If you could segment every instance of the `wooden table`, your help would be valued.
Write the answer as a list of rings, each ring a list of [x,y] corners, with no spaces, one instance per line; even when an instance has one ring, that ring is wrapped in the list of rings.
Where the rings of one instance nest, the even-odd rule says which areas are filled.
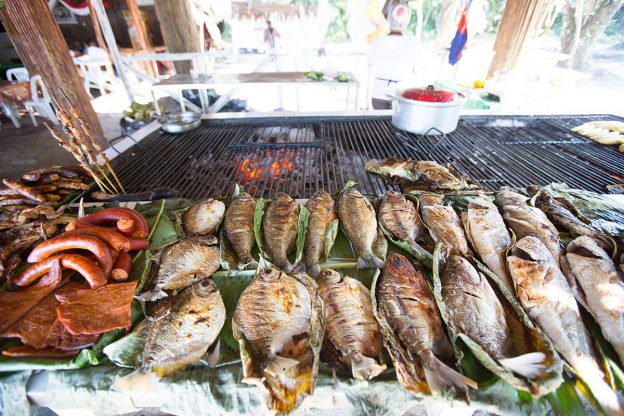
[[[360,84],[352,73],[345,73],[351,81],[343,83],[333,79],[325,79],[321,81],[316,81],[304,76],[305,72],[255,72],[253,73],[216,74],[209,76],[194,77],[189,74],[176,75],[152,85],[152,93],[157,114],[160,114],[160,110],[156,104],[155,90],[177,90],[182,111],[185,111],[182,95],[183,90],[198,90],[205,93],[200,95],[202,110],[207,113],[208,101],[205,91],[219,87],[260,86],[270,86],[274,87],[293,86],[297,87],[297,104],[299,108],[298,87],[302,85],[312,85],[326,87],[347,88],[346,109],[349,110],[349,97],[351,87],[355,88],[355,108],[356,110]]]
[[[2,80],[0,83],[0,108],[11,120],[16,128],[20,128],[20,121],[19,123],[20,116],[17,107],[18,104],[31,100],[31,90],[29,81],[21,82],[11,82]]]

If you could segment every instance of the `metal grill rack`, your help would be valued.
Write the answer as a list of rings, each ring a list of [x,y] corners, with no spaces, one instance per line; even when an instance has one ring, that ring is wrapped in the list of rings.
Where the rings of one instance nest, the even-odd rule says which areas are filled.
[[[242,184],[255,197],[270,197],[280,190],[298,198],[308,198],[320,188],[332,193],[339,191],[347,180],[356,181],[361,192],[370,195],[383,194],[389,187],[383,180],[364,172],[364,163],[371,158],[397,157],[435,160],[443,164],[450,162],[455,168],[488,189],[555,182],[564,182],[573,187],[605,193],[605,185],[624,183],[624,156],[613,146],[602,146],[569,130],[573,127],[590,120],[618,120],[613,116],[593,116],[555,116],[537,117],[519,116],[463,117],[457,129],[440,141],[440,136],[419,137],[399,131],[392,126],[388,117],[337,117],[257,118],[205,121],[199,129],[180,135],[155,133],[114,159],[115,168],[128,192],[139,192],[166,187],[178,190],[181,196],[192,199],[230,196],[236,183]]]

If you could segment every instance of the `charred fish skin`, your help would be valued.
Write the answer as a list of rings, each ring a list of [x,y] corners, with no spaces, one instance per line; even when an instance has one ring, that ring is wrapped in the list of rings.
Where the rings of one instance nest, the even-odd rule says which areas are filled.
[[[542,210],[528,205],[526,197],[516,192],[509,190],[503,190],[497,194],[495,201],[505,221],[514,233],[517,239],[520,239],[530,235],[534,236],[541,240],[552,254],[554,259],[558,261],[561,251],[559,236],[557,229],[550,221]]]
[[[200,281],[212,275],[220,267],[220,252],[216,237],[212,236],[193,235],[185,238],[165,248],[161,253],[159,269],[154,282],[154,288],[150,291],[141,294],[140,299],[148,301],[153,301],[168,296],[165,290],[171,290],[175,291],[183,289]]]
[[[183,222],[185,231],[189,234],[198,234],[207,235],[213,233],[221,223],[225,212],[225,206],[223,202],[211,198],[192,204],[183,216]]]
[[[411,160],[406,160],[393,157],[381,160],[373,159],[366,162],[365,166],[365,170],[370,173],[376,174],[387,178],[396,180],[396,179],[413,182],[416,182],[420,176],[419,172],[415,168],[415,162]]]
[[[578,305],[566,280],[546,246],[537,237],[527,236],[517,242],[512,249],[507,261],[518,299],[528,314],[541,328],[551,341],[555,348],[577,373],[587,382],[597,400],[609,415],[622,414],[615,394],[604,380],[602,371],[597,363],[591,339],[581,317]]]
[[[318,349],[315,353],[313,345],[314,315],[322,317],[322,302],[318,296],[317,289],[310,278],[310,286],[304,285],[301,281],[276,269],[268,267],[259,270],[251,283],[241,294],[233,317],[232,324],[234,337],[246,347],[241,347],[241,356],[243,363],[243,382],[262,386],[267,392],[267,403],[272,410],[288,412],[305,396],[312,393],[318,365]]]
[[[374,242],[377,236],[378,229],[375,211],[370,202],[360,192],[353,188],[349,188],[339,197],[338,204],[338,215],[341,227],[344,233],[356,249],[359,256],[358,263],[359,268],[370,266],[382,268],[384,264],[383,260],[374,255],[372,248]]]
[[[270,202],[263,219],[262,224],[263,233],[266,250],[270,257],[273,264],[285,272],[289,272],[293,270],[293,266],[287,258],[288,254],[293,250],[296,241],[299,212],[299,206],[290,196],[284,193],[278,193],[274,199]]]
[[[490,201],[484,197],[480,197],[471,201],[468,205],[467,211],[462,212],[462,220],[466,232],[466,236],[481,259],[506,286],[513,294],[513,286],[507,271],[505,260],[507,250],[511,247],[512,242],[503,219],[495,205]]]
[[[412,202],[408,200],[401,193],[394,191],[387,191],[379,207],[378,221],[382,227],[394,236],[394,238],[407,242],[410,246],[414,247],[419,243],[428,243],[431,241],[429,237],[428,232],[418,215],[416,208]]]
[[[443,196],[434,194],[422,194],[418,198],[423,220],[428,229],[432,238],[435,242],[440,241],[451,247],[451,252],[457,254],[464,256],[471,256],[472,254],[468,246],[468,244],[460,218],[451,206],[442,205]]]
[[[347,370],[355,378],[363,380],[370,380],[384,371],[386,367],[378,362],[383,346],[382,336],[372,308],[370,291],[359,281],[347,276],[341,277],[339,273],[330,269],[326,269],[321,272],[318,280],[319,288],[319,294],[324,303],[326,331],[323,344],[325,355],[334,367]]]
[[[392,329],[396,337],[407,351],[412,360],[418,361],[421,366],[430,391],[435,395],[452,390],[465,391],[469,386],[476,389],[476,383],[456,371],[453,350],[445,332],[440,315],[425,277],[421,272],[416,270],[406,257],[393,252],[388,258],[380,280],[377,284],[376,295],[379,313]],[[414,389],[404,377],[399,376],[399,380],[405,389]],[[400,357],[395,356],[394,360],[400,364]],[[393,351],[390,345],[387,345],[389,351]],[[403,371],[397,369],[398,375]]]
[[[592,239],[586,236],[581,236],[572,241],[567,247],[566,257],[572,273],[584,292],[586,302],[590,312],[601,328],[603,335],[611,344],[622,362],[624,362],[624,283],[620,277],[615,265],[609,255]]]
[[[253,227],[256,202],[254,198],[248,193],[241,193],[234,199],[225,212],[224,227],[226,236],[237,256],[239,267],[247,266],[254,269],[258,264],[253,258],[251,254],[252,250],[255,245],[255,240]]]
[[[325,250],[325,241],[329,226],[337,217],[335,203],[332,197],[326,192],[322,190],[314,194],[305,205],[309,212],[308,227],[306,232],[304,248],[304,255],[306,270],[312,277],[317,278],[320,273],[320,268],[319,263]]]
[[[541,209],[554,223],[560,225],[571,233],[573,237],[582,236],[587,236],[593,239],[604,249],[608,251],[613,249],[613,243],[610,238],[590,225],[586,224],[580,220],[563,204],[546,191],[539,191],[535,201],[537,207]]]
[[[150,371],[160,378],[164,377],[189,364],[199,361],[218,336],[225,322],[226,312],[222,298],[214,282],[209,278],[181,291],[173,299],[171,312],[159,319],[148,321],[148,334],[142,358],[141,370],[145,372]]]

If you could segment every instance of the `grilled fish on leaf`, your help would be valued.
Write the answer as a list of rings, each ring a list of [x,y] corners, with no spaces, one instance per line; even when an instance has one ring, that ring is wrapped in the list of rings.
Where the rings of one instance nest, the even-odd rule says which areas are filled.
[[[394,191],[387,191],[379,207],[378,220],[381,226],[395,238],[406,242],[416,250],[421,252],[420,244],[429,244],[432,242],[427,229],[422,222],[413,203],[405,198],[401,193]]]
[[[169,312],[158,319],[147,321],[147,336],[141,360],[141,365],[137,371],[119,380],[114,384],[113,388],[121,390],[131,390],[135,391],[148,390],[154,377],[163,378],[188,365],[199,361],[217,338],[225,322],[226,312],[222,298],[215,284],[212,279],[206,279],[181,291],[173,297]]]
[[[537,208],[528,205],[526,197],[516,192],[509,190],[503,190],[497,194],[495,201],[506,223],[512,230],[518,239],[531,235],[537,237],[549,250],[556,261],[559,261],[560,253],[561,252],[558,232],[554,225],[550,222],[544,212]]]
[[[581,236],[572,241],[567,247],[566,256],[571,270],[584,293],[588,309],[599,325],[605,338],[610,342],[620,359],[624,364],[624,283],[620,277],[614,263],[606,252],[592,239],[586,236]]]
[[[256,203],[253,197],[247,193],[242,193],[236,196],[226,210],[224,220],[224,230],[228,240],[236,254],[238,262],[239,268],[245,268],[247,267],[255,269],[258,263],[252,257],[251,252],[255,244],[255,240],[253,227],[254,219],[254,214],[256,207]]]
[[[239,341],[243,370],[243,382],[257,385],[263,394],[270,409],[286,413],[293,409],[305,396],[312,393],[319,365],[319,356],[324,330],[321,300],[315,282],[304,273],[291,276],[272,268],[266,267],[258,269],[256,276],[240,296],[232,321],[233,335]]]
[[[156,300],[167,296],[166,290],[176,291],[196,283],[212,275],[220,267],[219,250],[216,237],[212,236],[189,236],[165,248],[161,253],[160,264],[152,290],[141,294],[140,299],[148,301]]]
[[[532,236],[527,236],[517,242],[507,260],[510,272],[519,301],[532,319],[539,325],[561,355],[588,385],[596,399],[607,413],[611,415],[622,414],[616,395],[603,378],[604,374],[597,363],[592,341],[581,317],[578,305],[566,280],[549,251],[540,240]]]
[[[537,207],[541,209],[554,223],[566,229],[573,237],[582,236],[587,236],[593,239],[604,249],[608,251],[613,250],[613,242],[608,236],[580,220],[569,208],[575,209],[571,206],[568,207],[569,203],[560,201],[547,192],[543,191],[539,191],[535,201]]]
[[[468,240],[486,265],[491,269],[508,288],[509,290],[513,291],[513,286],[507,272],[505,261],[506,252],[512,244],[511,238],[508,232],[502,217],[493,203],[484,197],[480,197],[471,201],[468,205],[467,211],[462,212],[462,219]]]
[[[292,271],[293,266],[289,261],[287,257],[294,247],[296,242],[299,213],[299,206],[290,196],[284,193],[278,193],[274,199],[269,203],[263,218],[262,227],[266,250],[270,257],[273,264],[282,270],[288,272]]]
[[[326,269],[321,272],[318,280],[320,297],[323,301],[325,312],[326,331],[323,343],[323,355],[331,365],[344,373],[351,373],[356,379],[369,380],[375,377],[386,369],[385,365],[379,363],[379,357],[383,348],[382,337],[378,324],[373,313],[370,292],[361,282],[348,276],[342,277],[337,271]]]
[[[376,174],[392,180],[397,180],[414,184],[417,183],[426,189],[431,189],[462,190],[470,187],[463,178],[459,178],[451,173],[448,169],[433,161],[421,161],[407,160],[396,158],[389,158],[381,160],[369,160],[365,165],[365,170],[370,173]]]
[[[330,224],[336,219],[336,210],[334,201],[330,195],[322,190],[315,193],[308,201],[305,206],[310,213],[308,221],[308,225],[305,237],[304,255],[306,270],[312,277],[317,278],[320,272],[320,268],[319,263],[325,251],[326,238]]]
[[[432,239],[436,242],[440,241],[451,247],[451,251],[456,254],[467,256],[471,255],[461,221],[454,209],[450,206],[442,205],[443,196],[434,194],[423,194],[418,197],[422,217],[425,224],[429,230]]]
[[[377,312],[381,325],[387,324],[391,331],[383,331],[385,345],[392,357],[399,381],[403,388],[416,393],[427,392],[438,394],[454,390],[457,394],[470,387],[477,388],[476,383],[458,372],[455,366],[455,359],[452,347],[445,333],[440,315],[425,277],[420,271],[415,270],[406,257],[393,252],[388,257],[385,267],[380,278],[376,283],[375,293]]]
[[[479,272],[464,258],[457,256],[452,256],[448,259],[440,277],[442,298],[445,305],[447,323],[458,331],[466,335],[484,349],[486,353],[504,367],[517,374],[529,379],[536,378],[545,372],[545,368],[542,364],[547,356],[542,352],[529,352],[525,345],[521,345],[512,338],[512,328],[509,320],[513,320],[512,311],[507,311],[504,307],[485,276]]]
[[[373,253],[372,247],[377,235],[378,230],[376,217],[374,208],[368,200],[358,191],[351,187],[344,191],[340,196],[338,202],[338,214],[341,228],[356,250],[359,256],[358,263],[358,268],[369,266],[373,266],[379,268],[383,267],[384,262]]]
[[[196,203],[190,206],[183,216],[183,222],[185,231],[189,234],[200,234],[205,235],[213,233],[222,221],[225,211],[225,207],[224,203],[218,200],[208,199]]]

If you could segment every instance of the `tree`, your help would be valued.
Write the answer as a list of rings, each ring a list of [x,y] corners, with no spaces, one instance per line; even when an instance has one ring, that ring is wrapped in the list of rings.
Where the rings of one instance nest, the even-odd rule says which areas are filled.
[[[624,4],[624,0],[598,0],[590,2],[590,4],[584,4],[583,0],[565,0],[563,9],[561,39],[561,48],[562,52],[571,56],[567,64],[568,67],[579,70],[587,69],[587,60],[592,46],[604,30],[620,7]]]
[[[164,41],[170,53],[183,52],[196,52],[200,51],[200,44],[199,33],[193,13],[190,0],[154,0],[154,5],[160,24]],[[177,73],[189,73],[191,66],[190,61],[175,61],[174,65]]]

